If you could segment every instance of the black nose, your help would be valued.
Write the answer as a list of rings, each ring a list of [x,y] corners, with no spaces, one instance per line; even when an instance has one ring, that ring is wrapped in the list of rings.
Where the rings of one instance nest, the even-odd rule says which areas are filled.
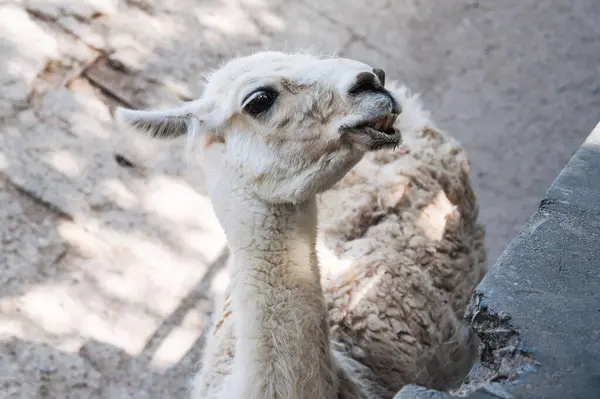
[[[374,68],[373,71],[374,74],[378,77],[380,81],[383,86],[385,85],[385,73],[382,69]]]
[[[376,80],[376,76],[372,73],[368,72],[362,72],[357,75],[355,83],[349,91],[352,94],[358,94],[366,92],[379,91],[383,91],[383,85]]]

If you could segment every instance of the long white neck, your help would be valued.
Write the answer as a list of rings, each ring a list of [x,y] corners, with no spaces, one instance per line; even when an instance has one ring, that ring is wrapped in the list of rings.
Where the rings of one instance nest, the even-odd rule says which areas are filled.
[[[232,302],[237,340],[233,374],[237,376],[236,381],[242,391],[239,397],[248,398],[274,398],[307,399],[336,397],[337,383],[332,364],[325,304],[321,285],[316,251],[317,213],[315,197],[299,205],[266,203],[256,197],[248,196],[242,206],[243,210],[236,210],[240,217],[240,228],[248,239],[237,243],[231,248],[234,259],[231,265]]]

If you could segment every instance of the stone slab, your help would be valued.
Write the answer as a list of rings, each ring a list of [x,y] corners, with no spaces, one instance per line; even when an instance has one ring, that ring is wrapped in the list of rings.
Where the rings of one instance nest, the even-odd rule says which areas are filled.
[[[393,399],[452,399],[458,397],[447,393],[429,389],[415,385],[408,385],[395,395]],[[493,386],[488,386],[481,389],[466,396],[467,399],[511,399],[511,397],[504,394],[503,390],[498,389]]]
[[[489,329],[495,337],[482,337],[484,341],[496,338],[501,331],[511,336],[510,343],[516,346],[510,352],[521,351],[534,361],[537,367],[514,363],[514,370],[505,370],[504,376],[509,380],[505,383],[487,382],[465,397],[472,398],[545,398],[591,398],[600,397],[600,323],[600,248],[597,244],[600,233],[600,122],[549,188],[540,203],[539,208],[501,256],[478,287],[474,302],[468,314],[474,321],[479,314],[501,315],[504,328]],[[404,387],[394,399],[450,399],[457,396],[411,385]],[[470,375],[471,383],[477,379],[478,369],[482,368],[478,363]],[[506,365],[511,367],[507,356]]]
[[[523,377],[521,382],[506,387],[518,398],[600,398],[600,266],[600,247],[598,243],[600,235],[600,135],[600,123],[569,162],[546,193],[538,210],[501,256],[477,289],[491,308],[511,315],[511,323],[519,333],[523,345],[532,351],[532,357],[540,364],[536,371]]]

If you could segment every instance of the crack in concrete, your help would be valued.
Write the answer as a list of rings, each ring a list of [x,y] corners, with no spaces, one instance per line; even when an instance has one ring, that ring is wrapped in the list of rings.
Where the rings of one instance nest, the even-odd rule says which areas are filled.
[[[88,67],[94,63],[97,57],[95,57],[86,62],[78,62],[71,66],[66,66],[61,59],[50,59],[42,70],[38,74],[33,82],[32,87],[25,100],[25,107],[19,111],[38,105],[48,93],[61,87],[67,87],[75,79],[80,76]]]
[[[43,13],[39,10],[27,7],[26,6],[25,11],[34,19],[41,23],[42,26],[44,26],[54,32],[59,31],[77,40],[79,40],[85,43],[83,40],[72,32],[57,23],[58,19]]]
[[[255,14],[255,13],[243,4],[240,4],[240,9],[248,15],[248,17],[253,24],[257,27],[259,34],[268,38],[272,38],[273,37],[273,33],[269,31]],[[274,8],[277,9],[277,7]]]
[[[357,43],[361,41],[361,38],[354,32],[350,30],[351,34],[351,35],[347,43],[346,43],[340,48],[339,52],[340,54],[344,54],[349,50],[352,45]]]
[[[348,43],[342,46],[346,51],[352,44],[362,41],[362,42],[366,47],[370,47],[385,56],[397,61],[400,61],[395,55],[387,51],[383,48],[371,42],[369,38],[365,35],[359,33],[346,24],[325,12],[317,8],[306,2],[301,0],[299,4],[302,4],[322,17],[331,23],[338,27],[345,29],[351,33],[351,39]],[[352,39],[354,37],[354,42]]]
[[[68,54],[60,54],[61,58],[55,58],[48,60],[44,68],[38,73],[24,102],[14,109],[13,116],[29,108],[33,107],[44,98],[47,93],[59,87],[66,87],[72,81],[81,75],[86,70],[100,57],[106,55],[106,51],[101,48],[97,48],[91,45],[70,30],[58,23],[59,18],[48,15],[37,9],[26,7],[25,10],[31,18],[38,22],[42,26],[57,35],[61,34],[65,35],[73,40],[84,44],[96,57],[92,57],[86,62],[77,61],[70,58]],[[72,17],[76,20],[82,23],[90,22],[83,17],[76,15],[62,15],[66,17]],[[59,75],[58,83],[52,84],[52,80]],[[97,13],[91,17],[96,18],[102,15]],[[65,63],[64,60],[71,61]],[[68,66],[71,62],[73,65]]]
[[[104,95],[110,99],[114,101],[120,105],[129,108],[135,108],[135,106],[122,96],[111,89],[102,81],[93,77],[93,76],[84,73],[81,77],[85,79],[88,83],[100,91]]]
[[[26,196],[36,203],[40,205],[54,214],[58,216],[66,219],[70,221],[74,221],[76,219],[72,215],[61,209],[55,205],[49,202],[44,199],[17,182],[13,181],[6,173],[0,171],[0,173],[10,185],[14,187],[18,192]]]
[[[62,25],[58,22],[60,18],[55,18],[44,13],[39,10],[27,7],[24,9],[32,18],[48,29],[56,33],[60,32],[84,44],[90,49],[94,51],[106,51],[102,48],[93,46],[86,41],[71,30]],[[89,25],[89,21],[79,15],[71,14],[61,14],[65,17],[70,17],[81,23]],[[91,17],[95,20],[95,16],[102,14],[95,14]]]
[[[149,15],[153,15],[155,11],[155,7],[154,4],[148,1],[142,0],[124,0],[124,3],[129,6],[133,8],[136,8],[148,14]]]

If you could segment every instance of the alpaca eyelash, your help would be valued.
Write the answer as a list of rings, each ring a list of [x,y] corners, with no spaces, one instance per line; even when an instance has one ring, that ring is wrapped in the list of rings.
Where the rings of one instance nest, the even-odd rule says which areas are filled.
[[[244,97],[243,101],[242,102],[242,108],[245,107],[251,98],[258,93],[263,92],[268,92],[276,96],[278,95],[278,93],[274,88],[269,86],[264,86],[266,87],[260,87],[252,91]]]

